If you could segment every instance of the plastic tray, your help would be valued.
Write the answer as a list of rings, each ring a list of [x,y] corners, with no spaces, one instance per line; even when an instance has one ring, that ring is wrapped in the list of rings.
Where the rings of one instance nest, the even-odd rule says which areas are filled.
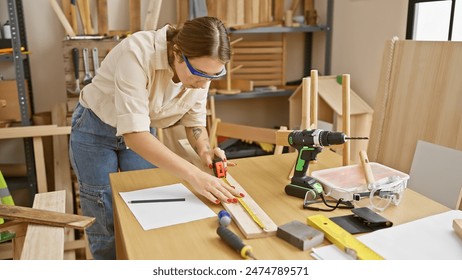
[[[368,191],[363,169],[361,165],[351,165],[334,168],[315,171],[311,172],[311,176],[318,180],[323,185],[324,191],[326,194],[336,199],[342,198],[349,201],[353,199],[353,193],[364,192]],[[392,176],[397,176],[404,180],[404,186],[406,188],[409,175],[399,171],[375,162],[370,162],[371,168],[375,181]]]

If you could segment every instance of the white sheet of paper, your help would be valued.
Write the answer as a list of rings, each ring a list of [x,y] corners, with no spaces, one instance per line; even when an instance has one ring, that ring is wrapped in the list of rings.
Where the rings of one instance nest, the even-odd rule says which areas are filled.
[[[386,259],[391,260],[462,260],[462,241],[453,230],[452,225],[454,219],[462,219],[462,211],[456,210],[452,210],[443,213],[431,216],[400,225],[372,232],[358,237],[359,240]],[[340,250],[334,245],[330,245],[314,249],[312,256],[318,259],[335,260],[350,259],[348,255]]]
[[[199,199],[188,189],[182,184],[173,184],[171,185],[151,188],[128,192],[119,192],[122,198],[130,209],[144,230],[148,230],[192,221],[212,217],[216,215],[210,208]],[[161,199],[166,199],[168,198],[185,198],[185,201],[171,202],[141,203],[128,203],[129,201],[136,200]]]

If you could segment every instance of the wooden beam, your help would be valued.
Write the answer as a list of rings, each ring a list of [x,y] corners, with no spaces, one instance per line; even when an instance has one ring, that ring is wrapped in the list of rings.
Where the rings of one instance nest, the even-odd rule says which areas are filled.
[[[2,132],[0,135],[0,139],[24,138],[33,137],[49,136],[58,135],[70,134],[71,128],[70,126],[60,127],[53,125],[41,125],[37,126],[28,126],[16,127],[2,128]]]
[[[66,32],[69,36],[74,36],[76,35],[72,27],[60,7],[55,0],[49,0],[50,4],[52,7],[54,11],[64,28]]]
[[[107,0],[97,0],[97,6],[98,30],[98,34],[101,35],[108,34],[108,17],[107,4]]]
[[[129,0],[129,18],[130,32],[133,33],[141,30],[140,8],[140,0]]]
[[[45,225],[59,227],[68,227],[82,230],[90,226],[96,219],[92,217],[64,213],[53,211],[19,206],[9,205],[4,205],[0,204],[0,216],[4,218],[9,219],[21,221],[29,223]],[[61,193],[61,192],[65,194],[65,191],[58,191],[52,193]],[[63,208],[62,212],[66,211]],[[64,201],[64,195],[63,198]]]
[[[144,25],[144,30],[152,30],[157,29],[159,17],[161,9],[162,4],[162,0],[150,0],[148,8],[146,13]]]
[[[31,224],[28,227],[21,256],[21,260],[54,260],[63,259],[64,253],[64,229],[62,228]],[[65,191],[60,191],[58,192],[53,192],[38,194],[35,197],[33,207],[36,209],[30,208],[36,211],[44,211],[54,213],[64,212],[65,208]],[[42,209],[48,209],[46,210],[40,210]]]

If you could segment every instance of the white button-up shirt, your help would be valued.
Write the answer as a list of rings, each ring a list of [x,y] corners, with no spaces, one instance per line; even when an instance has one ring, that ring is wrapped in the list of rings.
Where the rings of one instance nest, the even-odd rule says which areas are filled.
[[[83,88],[80,95],[80,102],[83,106],[91,109],[101,120],[117,129],[117,136],[132,132],[149,131],[149,127],[165,128],[178,123],[187,127],[206,126],[206,103],[209,84],[203,89],[186,89],[180,84],[171,85],[174,74],[168,62],[166,32],[169,27],[168,25],[156,31],[142,31],[135,33],[123,40],[111,50],[102,62],[97,75],[93,78],[92,82]]]

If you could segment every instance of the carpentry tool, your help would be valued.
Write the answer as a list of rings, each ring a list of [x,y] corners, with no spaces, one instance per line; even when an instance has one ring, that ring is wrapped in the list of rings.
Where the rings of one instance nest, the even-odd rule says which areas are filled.
[[[88,48],[83,48],[83,58],[85,74],[83,81],[84,85],[91,83],[92,79],[92,77],[89,69],[88,52]]]
[[[384,258],[368,247],[344,229],[332,221],[324,215],[314,215],[307,218],[307,224],[323,232],[324,232],[324,236],[341,250],[353,257],[354,259],[365,260],[383,260]]]
[[[212,168],[215,176],[219,178],[226,178],[227,168],[227,164],[221,158],[217,157],[215,157],[212,162]]]
[[[323,189],[321,184],[314,178],[306,175],[306,172],[309,166],[309,162],[316,160],[317,154],[321,152],[324,146],[337,145],[345,143],[348,140],[353,140],[368,139],[368,137],[349,137],[342,132],[337,132],[325,131],[321,129],[316,129],[312,130],[295,130],[288,133],[288,144],[298,150],[298,155],[293,176],[290,183],[285,188],[285,192],[289,195],[311,200],[315,200],[321,197]]]
[[[276,236],[284,240],[298,248],[304,251],[312,248],[319,245],[323,242],[324,238],[324,234],[320,231],[299,221],[295,220],[285,224],[278,227]]]
[[[98,48],[96,47],[95,46],[92,50],[93,65],[95,76],[97,72],[97,71],[99,68],[99,57]]]
[[[75,89],[73,90],[67,89],[68,93],[72,94],[76,94],[76,95],[80,93],[80,88],[79,69],[79,51],[77,48],[73,48],[72,51],[72,58],[74,69],[75,85]]]
[[[219,226],[217,229],[217,233],[228,245],[239,253],[243,258],[248,259],[252,259],[256,260],[256,259],[252,252],[252,247],[248,245],[245,245],[241,239],[233,232],[229,229],[223,226]]]

